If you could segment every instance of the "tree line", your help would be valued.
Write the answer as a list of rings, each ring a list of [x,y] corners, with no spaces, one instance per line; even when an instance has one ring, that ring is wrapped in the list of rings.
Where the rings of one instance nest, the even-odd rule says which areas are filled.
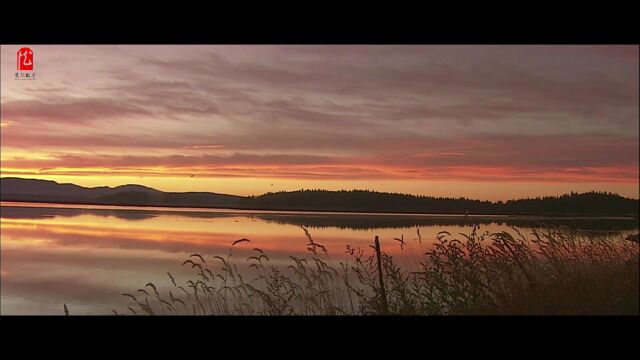
[[[639,201],[608,192],[600,192],[572,193],[559,196],[550,196],[502,201],[475,200],[462,197],[458,198],[423,196],[362,190],[344,190],[338,191],[316,190],[301,190],[289,192],[272,192],[257,196],[247,197],[241,202],[243,206],[254,208],[303,210],[346,211],[374,211],[397,212],[492,214],[632,214],[637,214],[639,210]]]

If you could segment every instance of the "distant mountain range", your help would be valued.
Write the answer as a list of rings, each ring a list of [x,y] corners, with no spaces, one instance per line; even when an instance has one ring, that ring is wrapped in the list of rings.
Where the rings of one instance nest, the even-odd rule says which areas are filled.
[[[244,197],[206,192],[184,192],[178,193],[164,192],[145,186],[132,184],[115,187],[100,187],[88,188],[72,184],[61,184],[53,181],[33,179],[13,178],[0,178],[0,200],[7,201],[50,202],[65,203],[115,205],[169,206],[190,207],[236,207]]]
[[[111,205],[185,207],[229,208],[240,209],[318,211],[424,213],[495,214],[594,215],[626,215],[639,216],[640,200],[621,197],[616,194],[599,192],[573,193],[556,197],[547,197],[494,202],[459,198],[449,198],[387,193],[360,190],[346,191],[306,190],[287,192],[268,193],[260,196],[239,196],[206,192],[165,192],[140,185],[126,185],[115,187],[100,187],[88,188],[72,184],[61,184],[54,181],[6,177],[0,179],[0,200],[5,201],[49,202],[64,203]]]

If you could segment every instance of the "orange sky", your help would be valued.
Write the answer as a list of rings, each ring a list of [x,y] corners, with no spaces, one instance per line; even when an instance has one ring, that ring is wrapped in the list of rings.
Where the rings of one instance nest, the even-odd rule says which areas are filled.
[[[1,46],[1,175],[46,179],[88,186],[115,186],[134,182],[167,191],[209,191],[244,195],[305,188],[360,189],[455,197],[461,196],[494,200],[592,190],[611,191],[638,199],[638,46],[33,46],[36,81],[15,81],[17,46]]]

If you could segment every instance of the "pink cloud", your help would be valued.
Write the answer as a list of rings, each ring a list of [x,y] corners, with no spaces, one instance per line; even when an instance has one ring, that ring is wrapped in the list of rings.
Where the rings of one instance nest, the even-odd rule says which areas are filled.
[[[638,46],[201,46],[183,47],[178,57],[173,46],[135,47],[70,47],[42,46],[38,50],[40,64],[47,65],[48,77],[35,84],[21,85],[2,77],[2,150],[11,153],[40,152],[51,157],[47,160],[3,158],[2,166],[16,171],[77,174],[122,173],[158,176],[196,172],[201,176],[250,176],[310,179],[479,179],[495,181],[589,181],[638,182]],[[74,69],[74,82],[65,81],[68,59],[99,58]],[[2,46],[3,56],[14,51],[13,46]]]

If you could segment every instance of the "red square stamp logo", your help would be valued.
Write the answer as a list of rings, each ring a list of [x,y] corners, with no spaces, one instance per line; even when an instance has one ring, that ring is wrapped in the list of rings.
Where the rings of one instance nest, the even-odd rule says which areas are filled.
[[[18,50],[16,55],[17,63],[17,71],[15,74],[15,80],[35,80],[36,76],[34,69],[34,54],[33,50],[27,47],[23,47]]]
[[[19,49],[17,53],[17,70],[22,71],[26,71],[33,70],[34,66],[34,55],[31,49],[27,47],[22,47],[24,48]]]

